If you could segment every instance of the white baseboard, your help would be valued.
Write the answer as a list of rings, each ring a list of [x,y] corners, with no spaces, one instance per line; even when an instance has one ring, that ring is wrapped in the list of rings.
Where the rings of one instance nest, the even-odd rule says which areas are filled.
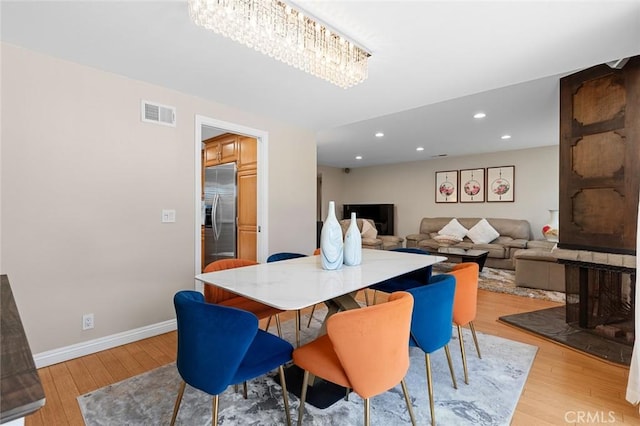
[[[40,368],[77,358],[140,340],[176,330],[176,320],[174,319],[159,323],[92,340],[40,353],[34,355],[34,359],[36,368]]]

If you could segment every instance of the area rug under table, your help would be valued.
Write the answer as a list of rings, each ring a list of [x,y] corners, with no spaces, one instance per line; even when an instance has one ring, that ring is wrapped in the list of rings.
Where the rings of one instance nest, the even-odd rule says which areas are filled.
[[[458,390],[453,389],[444,351],[440,350],[431,356],[434,378],[436,421],[443,425],[509,425],[536,354],[537,347],[494,336],[477,333],[483,358],[478,359],[469,332],[465,337],[470,381],[469,385],[464,384],[459,344],[456,338],[452,338],[450,345],[458,386]],[[179,385],[181,381],[174,363],[80,396],[78,400],[85,421],[88,426],[107,425],[152,425],[169,424]],[[247,401],[230,386],[220,397],[219,425],[280,425],[285,422],[281,389],[271,375],[249,381]],[[363,399],[351,392],[348,402],[342,399],[328,408],[320,409],[307,404],[304,425],[360,425],[363,421]],[[430,424],[430,418],[424,359],[424,354],[416,348],[410,348],[411,364],[406,380],[418,424]],[[371,399],[371,425],[388,425],[411,424],[400,385],[392,390]],[[187,386],[176,424],[184,425],[211,425],[211,396]],[[298,398],[290,393],[292,421],[297,421]],[[303,342],[313,338],[315,331],[303,328]],[[285,336],[291,336],[293,330],[288,330]]]

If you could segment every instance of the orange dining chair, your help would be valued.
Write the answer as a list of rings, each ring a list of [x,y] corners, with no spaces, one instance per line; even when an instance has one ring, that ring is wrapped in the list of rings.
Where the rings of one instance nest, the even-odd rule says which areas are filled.
[[[476,317],[477,307],[477,298],[479,267],[477,263],[469,262],[456,264],[452,270],[448,273],[455,276],[456,280],[456,285],[453,310],[453,323],[457,328],[463,364],[465,384],[468,384],[468,372],[462,331],[462,327],[468,324],[472,334],[476,349],[479,359],[481,355],[473,321]]]
[[[204,295],[206,302],[211,303],[238,308],[251,312],[257,316],[259,320],[267,318],[268,320],[265,330],[269,328],[271,317],[275,317],[278,334],[279,337],[282,337],[281,325],[279,315],[283,311],[253,300],[236,294],[213,285],[204,284]],[[204,273],[255,265],[258,263],[256,261],[244,259],[222,259],[209,263],[203,270]]]
[[[386,303],[336,313],[327,320],[327,334],[293,351],[293,362],[304,371],[299,410],[298,425],[302,424],[308,382],[310,373],[328,381],[353,390],[364,399],[364,423],[369,426],[370,398],[393,388],[399,383],[401,384],[412,424],[416,425],[408,392],[404,378],[409,368],[409,341],[413,304],[413,298],[408,292],[395,292],[390,295]]]

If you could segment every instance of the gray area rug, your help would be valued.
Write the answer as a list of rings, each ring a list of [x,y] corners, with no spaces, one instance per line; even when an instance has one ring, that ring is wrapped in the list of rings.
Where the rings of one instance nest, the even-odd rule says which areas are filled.
[[[565,301],[565,293],[561,292],[521,287],[515,285],[515,271],[488,267],[484,267],[479,276],[479,288],[494,292],[509,294],[525,297],[564,303]],[[445,273],[449,271],[454,264],[446,262],[445,263],[437,264],[433,267],[434,273]]]
[[[475,351],[470,333],[466,333],[465,338],[470,379],[469,385],[464,384],[463,373],[458,340],[453,336],[450,345],[458,387],[453,389],[444,351],[440,350],[431,356],[434,378],[436,421],[442,425],[509,425],[537,351],[537,347],[489,335],[478,333],[479,342],[483,358],[479,359]],[[77,397],[86,424],[90,426],[107,425],[154,425],[169,424],[178,388],[181,380],[173,363]],[[248,384],[248,399],[244,400],[241,393],[234,393],[232,385],[220,396],[219,425],[282,425],[285,421],[281,389],[271,376],[255,379]],[[306,403],[305,425],[361,425],[363,421],[363,399],[351,392],[348,402],[343,399],[323,411]],[[430,424],[429,400],[427,391],[424,355],[419,349],[410,348],[411,364],[406,380],[418,425]],[[371,399],[371,425],[387,425],[410,424],[402,391],[399,385],[390,391]],[[211,425],[211,396],[187,386],[176,424],[184,425]],[[303,328],[302,343],[314,338],[324,312],[316,313],[310,329]],[[291,414],[293,422],[297,421],[298,398],[290,393]],[[293,320],[283,324],[286,339],[293,341]]]

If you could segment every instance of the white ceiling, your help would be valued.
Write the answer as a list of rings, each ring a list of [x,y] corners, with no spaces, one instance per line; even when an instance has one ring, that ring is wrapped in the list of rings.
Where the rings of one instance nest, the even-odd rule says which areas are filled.
[[[444,153],[451,156],[558,144],[558,77],[586,67],[640,54],[640,0],[564,1],[352,1],[297,1],[305,10],[366,47],[372,54],[367,81],[346,91],[192,24],[188,16],[186,1],[72,1],[1,1],[1,36],[3,41],[58,57],[184,92],[312,130],[317,134],[319,164],[340,167],[355,167],[427,159]],[[485,120],[473,120],[472,115],[480,110],[487,113]],[[373,137],[378,130],[386,133],[384,138]],[[499,137],[507,132],[513,137],[506,141]],[[416,153],[417,145],[426,149]]]

